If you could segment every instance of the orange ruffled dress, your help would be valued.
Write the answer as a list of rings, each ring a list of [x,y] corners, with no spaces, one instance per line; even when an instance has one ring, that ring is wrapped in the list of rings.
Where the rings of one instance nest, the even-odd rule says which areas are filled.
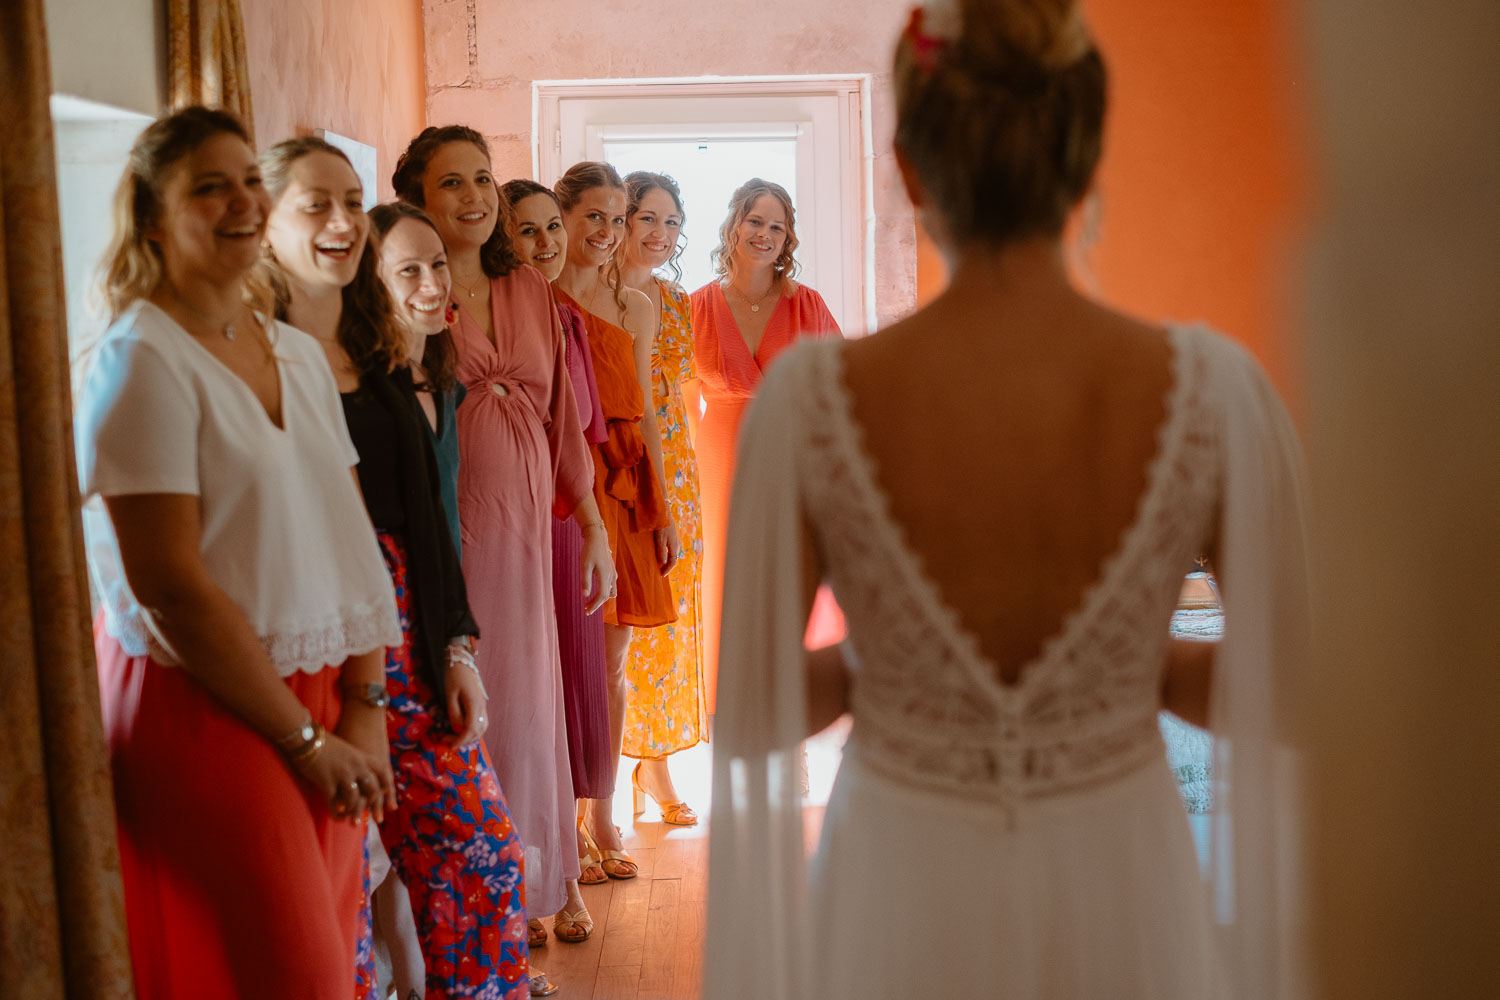
[[[591,445],[595,463],[595,496],[607,531],[618,577],[617,595],[603,606],[605,623],[650,628],[676,621],[676,604],[669,580],[661,573],[656,553],[655,532],[669,524],[668,510],[640,428],[645,405],[636,370],[633,338],[627,331],[591,313],[560,289],[554,288],[558,300],[577,309],[583,316],[593,360],[598,392],[608,434],[606,442]]]

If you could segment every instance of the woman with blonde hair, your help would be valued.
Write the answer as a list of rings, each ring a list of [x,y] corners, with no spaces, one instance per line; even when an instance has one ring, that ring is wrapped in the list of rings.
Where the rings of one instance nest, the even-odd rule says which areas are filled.
[[[616,255],[623,236],[626,199],[624,184],[613,167],[601,162],[581,162],[570,167],[554,186],[567,235],[567,259],[556,283],[559,302],[576,308],[583,318],[592,355],[607,439],[593,447],[596,499],[607,528],[620,577],[618,595],[604,606],[611,759],[618,761],[623,743],[626,706],[625,666],[635,629],[653,628],[675,621],[676,605],[668,576],[679,555],[679,540],[668,509],[660,438],[653,407],[646,404],[651,392],[650,352],[656,329],[656,314],[647,296],[621,284]],[[613,819],[612,797],[589,799],[588,825],[605,875],[618,879],[635,878],[640,867],[627,853]]]
[[[679,283],[659,273],[664,267],[681,277],[676,261],[683,251],[685,214],[678,183],[664,174],[638,170],[624,177],[627,195],[625,238],[617,255],[623,285],[643,292],[651,301],[659,319],[651,353],[651,401],[662,440],[663,469],[672,521],[678,530],[682,554],[671,574],[677,620],[659,628],[636,631],[626,668],[627,689],[624,754],[640,759],[632,774],[634,812],[641,813],[646,795],[656,802],[664,823],[691,826],[699,821],[696,812],[679,798],[667,764],[669,756],[707,739],[700,622],[702,545],[699,477],[692,437],[698,401],[690,301]]]
[[[918,313],[867,339],[795,347],[772,372],[746,418],[733,503],[716,754],[705,996],[845,1000],[944,993],[1065,1000],[1278,1000],[1293,994],[1278,945],[1297,936],[1278,921],[1277,825],[1296,822],[1273,788],[1287,757],[1275,734],[1281,685],[1303,669],[1307,619],[1300,448],[1284,409],[1257,365],[1232,341],[1203,327],[1147,323],[1094,303],[1071,284],[1061,241],[1066,217],[1088,192],[1101,151],[1106,97],[1105,65],[1073,1],[963,0],[916,8],[895,52],[896,154],[908,195],[951,266],[949,289]],[[1235,824],[1211,851],[1217,898],[1210,900],[1156,720],[1163,707],[1215,730],[1215,821]],[[798,742],[847,711],[853,722],[808,877],[794,776]],[[1172,640],[1169,624],[1191,556],[1216,553],[1229,628],[1221,644]],[[848,640],[810,655],[801,644],[815,585],[829,580],[848,617]],[[978,391],[949,391],[957,372]]]
[[[195,106],[156,121],[138,137],[116,196],[116,226],[104,281],[113,322],[90,352],[77,406],[77,446],[90,570],[101,604],[95,632],[106,732],[109,739],[136,991],[148,997],[289,996],[346,1000],[352,995],[366,812],[381,817],[396,806],[383,717],[360,693],[383,682],[384,649],[402,639],[390,580],[350,469],[357,463],[329,368],[313,338],[274,319],[250,282],[271,208],[246,132],[232,115]]]
[[[707,710],[715,712],[729,502],[740,422],[766,371],[781,353],[802,338],[840,338],[840,328],[819,293],[794,278],[798,271],[795,214],[790,195],[780,184],[754,177],[734,191],[713,255],[719,277],[691,294],[691,311],[697,367],[705,408],[695,444],[701,484],[703,547],[702,574],[702,633]],[[814,633],[836,633],[838,625],[821,625],[837,613],[820,609]]]

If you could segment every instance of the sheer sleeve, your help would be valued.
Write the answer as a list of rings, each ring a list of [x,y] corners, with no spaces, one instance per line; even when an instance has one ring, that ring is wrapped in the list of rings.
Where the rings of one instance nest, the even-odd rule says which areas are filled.
[[[1237,1000],[1285,1000],[1302,996],[1305,971],[1297,953],[1303,909],[1296,895],[1301,817],[1298,789],[1299,753],[1289,737],[1294,688],[1308,664],[1310,624],[1304,526],[1306,471],[1298,437],[1287,412],[1260,368],[1236,344],[1214,337],[1215,384],[1223,401],[1223,487],[1218,569],[1225,610],[1225,632],[1216,658],[1210,719],[1214,735],[1214,807],[1210,817],[1210,865],[1214,903]]]
[[[710,874],[704,997],[708,1000],[749,997],[759,1000],[790,1000],[806,985],[805,872],[799,753],[806,711],[803,636],[807,617],[801,601],[802,513],[799,466],[807,369],[805,351],[783,359],[750,406],[744,422],[731,501],[715,741]]]

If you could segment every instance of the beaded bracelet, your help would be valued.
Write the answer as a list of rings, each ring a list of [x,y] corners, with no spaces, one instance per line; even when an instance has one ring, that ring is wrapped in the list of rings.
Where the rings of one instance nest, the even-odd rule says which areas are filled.
[[[452,669],[458,666],[466,667],[472,671],[479,682],[481,692],[487,700],[488,694],[480,672],[473,654],[468,648],[460,645],[450,644],[447,648],[448,668]]]

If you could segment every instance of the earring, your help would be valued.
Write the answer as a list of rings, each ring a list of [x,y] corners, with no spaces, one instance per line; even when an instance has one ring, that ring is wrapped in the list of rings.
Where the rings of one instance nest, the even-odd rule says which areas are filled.
[[[456,321],[458,316],[457,307],[450,301],[445,308],[445,324],[449,326],[453,325]]]

